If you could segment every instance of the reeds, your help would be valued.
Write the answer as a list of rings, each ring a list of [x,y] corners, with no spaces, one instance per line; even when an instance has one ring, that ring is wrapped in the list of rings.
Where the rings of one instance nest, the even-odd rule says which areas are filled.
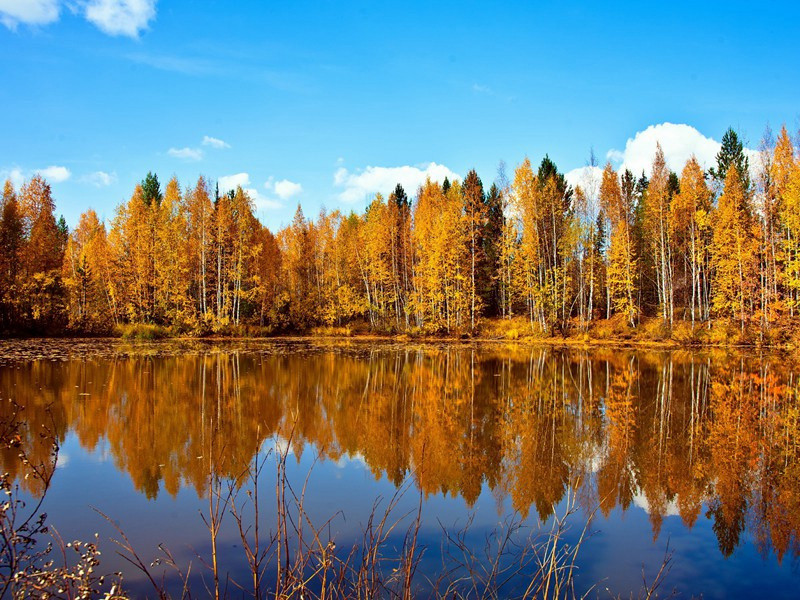
[[[294,432],[290,431],[284,440],[270,449],[257,448],[249,468],[238,476],[220,477],[221,466],[209,462],[207,507],[201,515],[210,539],[210,556],[197,555],[203,588],[199,590],[191,563],[181,566],[167,547],[159,546],[159,555],[148,561],[137,551],[121,527],[101,511],[97,511],[116,531],[117,553],[144,576],[156,598],[231,597],[320,600],[389,598],[407,600],[418,597],[487,599],[512,598],[531,599],[584,598],[595,590],[595,584],[581,589],[576,578],[581,547],[591,535],[592,514],[585,518],[577,536],[569,534],[579,508],[573,491],[560,508],[554,507],[550,526],[528,527],[518,513],[510,516],[484,536],[483,545],[473,543],[473,520],[458,528],[441,525],[441,566],[419,569],[427,549],[420,539],[424,503],[423,492],[416,489],[413,472],[390,498],[376,498],[356,544],[340,548],[333,532],[335,521],[345,516],[339,511],[316,523],[305,506],[313,464],[298,487],[286,469]],[[97,543],[65,542],[46,526],[46,515],[39,512],[41,503],[21,518],[22,502],[15,497],[7,475],[1,480],[7,497],[0,514],[0,596],[84,598],[95,597],[124,598],[120,572],[107,577],[98,574],[100,552]],[[247,576],[240,581],[222,571],[217,540],[226,523],[233,525],[241,543]],[[274,522],[266,532],[262,524],[263,478],[270,478],[269,462],[274,460]],[[637,597],[651,599],[669,571],[671,556],[668,551],[652,584],[645,581]],[[33,465],[33,473],[48,488],[53,470],[45,465]],[[4,443],[13,443],[16,431],[6,423],[0,423]],[[401,510],[402,500],[412,493],[418,495],[411,509]],[[43,550],[35,550],[38,539],[49,534],[54,538]],[[57,567],[50,555],[55,548],[61,551],[61,564]],[[54,443],[53,468],[59,447]]]

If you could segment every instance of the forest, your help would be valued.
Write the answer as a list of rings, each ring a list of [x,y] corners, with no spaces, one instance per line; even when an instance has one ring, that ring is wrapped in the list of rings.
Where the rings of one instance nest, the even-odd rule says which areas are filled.
[[[508,177],[503,166],[488,190],[473,169],[460,181],[426,182],[415,192],[398,186],[386,197],[378,193],[361,213],[322,210],[313,220],[299,206],[291,224],[273,233],[254,217],[254,202],[242,188],[222,193],[205,176],[183,188],[174,176],[164,185],[149,172],[108,224],[88,209],[72,232],[56,214],[50,185],[38,174],[17,188],[6,180],[0,207],[0,332],[4,335],[95,335],[142,330],[167,335],[255,335],[317,331],[501,337],[636,337],[687,342],[780,344],[797,343],[800,302],[800,159],[784,126],[775,140],[766,134],[753,166],[735,130],[725,132],[715,166],[705,171],[695,157],[688,160],[680,173],[670,171],[659,145],[648,173],[616,172],[610,163],[603,169],[590,169],[580,185],[571,186],[548,155],[535,167],[527,157]]]

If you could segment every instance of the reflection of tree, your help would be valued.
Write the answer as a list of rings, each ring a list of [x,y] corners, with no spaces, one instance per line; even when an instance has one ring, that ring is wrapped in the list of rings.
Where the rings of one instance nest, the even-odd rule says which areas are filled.
[[[712,378],[711,389],[713,416],[708,425],[708,441],[711,453],[711,461],[716,471],[715,496],[711,503],[710,513],[714,518],[714,530],[717,535],[721,552],[726,556],[730,555],[736,547],[743,530],[752,470],[756,467],[758,442],[756,438],[758,411],[758,396],[753,394],[755,382],[750,373],[746,372],[742,361],[718,363],[719,374]]]
[[[688,527],[695,525],[705,502],[723,553],[733,553],[746,526],[751,529],[761,553],[800,555],[800,401],[795,371],[767,358],[704,354],[444,346],[397,350],[378,347],[368,352],[324,351],[264,353],[211,350],[178,356],[122,356],[106,360],[91,358],[60,363],[37,360],[0,370],[0,411],[6,411],[9,397],[24,407],[20,441],[27,455],[41,462],[51,449],[38,434],[43,424],[61,440],[72,429],[86,449],[105,447],[118,468],[127,472],[136,488],[149,497],[189,486],[205,495],[209,464],[221,476],[240,474],[251,461],[253,450],[266,440],[292,431],[293,452],[298,458],[310,443],[327,460],[361,457],[375,477],[386,476],[397,485],[411,473],[425,494],[460,494],[471,506],[486,486],[499,498],[509,494],[513,507],[526,515],[532,506],[546,519],[571,485],[585,507],[599,505],[606,516],[616,507],[626,511],[635,500],[647,508],[656,537],[667,514],[677,513]],[[12,451],[0,454],[0,467],[24,483],[25,470]]]

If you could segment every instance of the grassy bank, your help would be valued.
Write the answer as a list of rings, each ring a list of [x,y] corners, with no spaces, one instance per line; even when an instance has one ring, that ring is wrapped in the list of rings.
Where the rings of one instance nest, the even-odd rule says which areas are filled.
[[[643,319],[635,328],[619,315],[608,319],[600,319],[587,324],[576,324],[568,331],[557,334],[546,332],[525,317],[482,319],[472,334],[467,331],[428,331],[413,327],[407,330],[383,329],[372,328],[366,322],[355,322],[342,326],[320,326],[302,330],[276,330],[272,328],[247,325],[230,326],[211,331],[196,331],[150,324],[127,324],[115,326],[111,332],[111,336],[131,340],[155,340],[169,338],[195,338],[200,339],[300,337],[327,338],[386,339],[398,341],[450,341],[454,340],[497,341],[530,344],[585,345],[618,345],[675,348],[710,347],[748,347],[782,349],[800,349],[800,329],[793,326],[775,326],[769,329],[751,327],[741,328],[738,324],[722,320],[707,323],[676,321],[671,327],[659,318]]]

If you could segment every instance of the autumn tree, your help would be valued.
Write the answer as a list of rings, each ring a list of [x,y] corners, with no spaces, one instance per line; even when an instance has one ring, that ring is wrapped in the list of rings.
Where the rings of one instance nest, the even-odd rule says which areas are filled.
[[[609,162],[603,172],[600,190],[600,201],[602,212],[608,219],[611,226],[610,238],[607,251],[607,286],[609,300],[615,311],[624,315],[632,326],[636,323],[639,311],[636,292],[637,288],[637,255],[635,250],[632,230],[635,210],[631,176],[629,172],[624,194],[617,174]]]
[[[98,217],[95,211],[91,209],[81,215],[78,225],[69,237],[64,258],[63,279],[67,295],[67,307],[70,325],[76,330],[101,333],[107,331],[116,317],[115,299],[112,294],[110,265],[108,259],[109,251],[105,227]]]
[[[711,239],[711,203],[712,195],[706,184],[703,171],[696,158],[692,157],[687,162],[680,177],[680,192],[674,197],[670,207],[670,233],[675,255],[679,261],[683,276],[682,290],[693,325],[696,319],[707,320],[709,316],[708,307],[710,276],[709,251]]]
[[[24,246],[25,242],[23,218],[15,190],[10,180],[6,180],[0,207],[0,330],[7,330],[11,328],[14,315],[18,307],[20,283],[18,279],[21,261],[25,250]]]
[[[20,290],[22,302],[31,325],[35,328],[45,331],[56,329],[61,326],[64,315],[63,290],[60,274],[65,240],[54,215],[55,207],[50,186],[38,173],[21,187],[19,198],[22,209],[23,230],[28,237],[22,262],[24,281]]]
[[[567,308],[571,303],[567,300],[572,289],[568,264],[573,256],[573,246],[571,237],[573,220],[572,190],[554,164],[546,155],[534,176],[529,160],[525,160],[515,172],[514,189],[516,208],[521,215],[522,235],[521,246],[525,258],[526,282],[529,314],[532,325],[535,319],[545,331],[566,329],[569,314]]]
[[[192,294],[196,301],[197,311],[203,320],[206,320],[209,313],[209,290],[208,273],[212,257],[213,231],[212,225],[213,211],[213,206],[207,180],[200,175],[195,186],[185,190],[185,202],[188,226],[188,248],[189,264],[192,280]]]
[[[659,311],[664,322],[672,326],[674,314],[674,303],[672,247],[669,223],[671,195],[669,174],[661,145],[657,145],[644,206],[645,230],[649,253],[653,258]]]
[[[714,271],[712,305],[717,314],[739,322],[743,331],[753,305],[752,297],[756,284],[755,246],[752,230],[753,224],[749,193],[746,186],[746,180],[740,173],[737,165],[733,163],[727,171],[723,193],[720,197],[713,227],[712,264]]]
[[[781,219],[785,232],[783,244],[783,249],[785,253],[786,289],[787,302],[791,318],[795,317],[800,309],[800,161],[794,160],[785,183],[782,200],[782,212]]]

